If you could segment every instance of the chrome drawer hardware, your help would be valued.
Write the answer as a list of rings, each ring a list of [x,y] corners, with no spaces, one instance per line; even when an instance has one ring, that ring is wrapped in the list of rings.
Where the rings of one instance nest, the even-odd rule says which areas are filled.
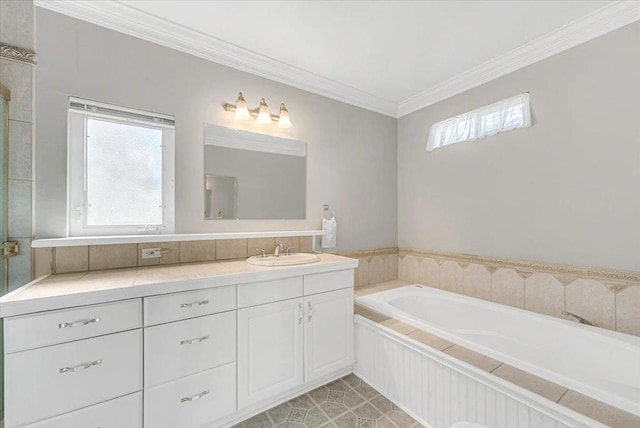
[[[59,328],[71,328],[85,326],[91,324],[100,322],[100,318],[96,316],[96,318],[74,321],[75,322],[67,322],[61,323],[59,324]]]
[[[189,402],[193,402],[194,401],[202,398],[206,395],[210,393],[210,390],[207,389],[199,393],[189,397],[185,397],[181,398],[181,403]]]
[[[204,336],[191,339],[181,340],[180,343],[181,345],[190,344],[199,343],[210,338],[208,337],[210,336],[206,335]]]
[[[69,367],[60,368],[58,373],[67,373],[71,372],[71,373],[80,371],[88,369],[92,367],[100,365],[102,362],[102,360],[96,360],[94,361],[80,364],[75,366]]]
[[[205,305],[209,303],[209,300],[201,300],[203,301],[199,301],[188,303],[184,303],[180,305],[180,308],[187,308]]]
[[[299,325],[302,324],[304,316],[304,312],[303,305],[302,303],[299,303],[299,314],[298,323]]]
[[[309,300],[308,305],[309,314],[308,317],[308,322],[312,322],[313,312],[312,304]]]

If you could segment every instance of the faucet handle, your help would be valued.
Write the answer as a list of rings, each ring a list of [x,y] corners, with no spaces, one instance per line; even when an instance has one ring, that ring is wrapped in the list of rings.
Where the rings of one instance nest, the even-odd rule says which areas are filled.
[[[285,255],[290,255],[290,250],[294,250],[297,248],[294,246],[290,246],[292,247],[288,247],[287,246]]]
[[[265,257],[267,256],[265,250],[261,248],[256,248],[255,251],[260,252],[262,253],[261,257]]]

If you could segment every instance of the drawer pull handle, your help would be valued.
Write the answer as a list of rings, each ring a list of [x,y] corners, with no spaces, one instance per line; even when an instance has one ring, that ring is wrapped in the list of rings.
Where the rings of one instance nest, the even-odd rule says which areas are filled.
[[[189,303],[184,303],[180,305],[180,308],[187,308],[200,306],[205,305],[209,303],[209,300],[200,300],[202,301],[198,301]]]
[[[92,367],[100,365],[102,362],[102,360],[96,360],[94,361],[80,364],[75,366],[69,367],[60,368],[58,373],[71,373],[80,371],[88,369]]]
[[[181,398],[181,403],[190,402],[192,402],[202,398],[206,395],[210,393],[210,390],[207,389],[199,393],[189,397],[185,397]]]
[[[95,323],[99,323],[101,319],[97,317],[95,318],[80,320],[72,322],[68,322],[60,323],[58,327],[61,329],[64,328],[69,328],[80,327]]]
[[[308,305],[308,322],[311,322],[313,317],[313,309],[312,304],[309,300]]]
[[[301,325],[303,321],[304,315],[303,303],[299,303],[299,311],[298,324]]]
[[[208,337],[210,336],[206,335],[204,336],[191,339],[181,340],[180,343],[181,345],[199,343],[210,338]]]

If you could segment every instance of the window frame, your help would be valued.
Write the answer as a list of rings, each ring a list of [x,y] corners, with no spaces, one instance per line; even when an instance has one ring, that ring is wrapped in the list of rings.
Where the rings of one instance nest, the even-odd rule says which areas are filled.
[[[426,147],[426,151],[430,152],[437,149],[450,146],[467,141],[473,141],[516,129],[531,127],[530,95],[528,91],[473,110],[451,117],[438,121],[431,126]],[[481,124],[483,118],[489,115],[497,113],[518,106],[522,106],[522,123],[514,126],[504,123],[499,129],[485,133],[481,132],[482,125]],[[468,136],[449,142],[441,142],[440,135],[448,129],[463,124]]]
[[[133,235],[155,233],[161,234],[174,233],[175,229],[175,130],[173,117],[72,97],[69,97],[68,112],[67,170],[67,236],[88,236]],[[118,124],[136,125],[162,130],[162,224],[158,225],[137,224],[133,225],[87,225],[87,125],[89,118],[95,118]]]

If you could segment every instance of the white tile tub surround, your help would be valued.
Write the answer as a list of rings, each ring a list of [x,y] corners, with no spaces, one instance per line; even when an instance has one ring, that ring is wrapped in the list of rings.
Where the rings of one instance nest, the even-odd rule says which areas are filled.
[[[640,381],[640,338],[624,334],[586,326],[572,322],[488,302],[418,285],[411,285],[356,298],[359,304],[476,351],[555,383],[590,396],[640,417],[640,405],[635,387]]]
[[[358,315],[355,328],[356,356],[355,374],[367,382],[421,423],[432,428],[448,428],[456,422],[465,421],[485,424],[492,427],[517,428],[605,428],[602,424],[474,367],[429,347],[425,346]]]
[[[590,320],[596,326],[629,334],[640,336],[640,284],[640,272],[610,270],[524,261],[464,254],[400,248],[398,255],[398,279],[473,297],[564,319],[565,310]]]

